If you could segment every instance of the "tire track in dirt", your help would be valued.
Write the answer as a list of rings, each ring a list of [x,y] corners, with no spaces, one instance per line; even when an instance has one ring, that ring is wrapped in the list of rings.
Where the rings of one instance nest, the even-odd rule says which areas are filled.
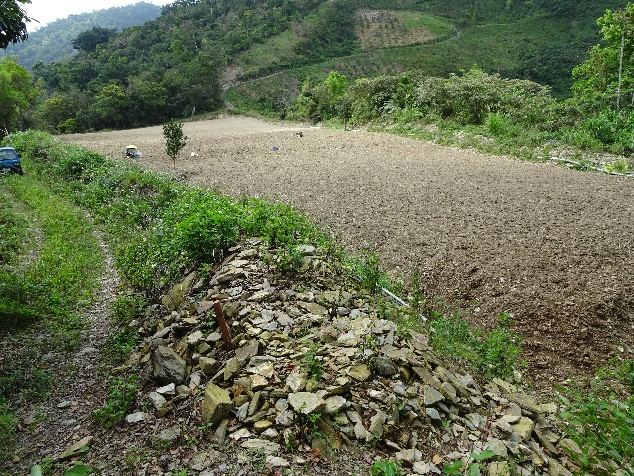
[[[229,193],[276,197],[295,205],[329,226],[353,249],[366,246],[379,253],[384,267],[407,278],[413,271],[419,273],[426,291],[450,304],[471,310],[470,319],[483,325],[492,325],[503,311],[513,313],[517,330],[523,334],[534,380],[544,384],[589,371],[617,353],[624,343],[634,348],[634,180],[593,173],[582,173],[548,163],[529,163],[377,133],[338,131],[267,123],[253,119],[231,117],[185,124],[184,131],[191,139],[176,168],[191,182]],[[144,154],[142,164],[154,170],[172,171],[171,161],[165,153],[161,127],[134,130],[67,136],[63,139],[119,159],[127,143],[134,142]]]

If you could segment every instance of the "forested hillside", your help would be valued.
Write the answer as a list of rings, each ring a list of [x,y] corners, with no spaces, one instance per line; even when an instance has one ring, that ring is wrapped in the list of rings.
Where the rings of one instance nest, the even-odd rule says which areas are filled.
[[[19,64],[29,69],[37,62],[48,63],[65,59],[75,53],[71,42],[79,34],[96,26],[111,29],[115,29],[119,32],[128,27],[142,24],[159,16],[161,11],[161,7],[145,2],[140,2],[135,4],[122,7],[116,7],[75,15],[49,23],[29,33],[28,41],[11,45],[5,50],[0,50],[0,57],[8,55],[16,56]]]
[[[47,64],[38,63],[32,72],[41,89],[34,115],[19,114],[21,128],[36,125],[57,133],[141,126],[216,110],[228,102],[233,106],[283,116],[292,111],[305,78],[320,82],[334,69],[345,75],[348,80],[413,71],[423,75],[446,78],[477,65],[484,73],[533,81],[548,87],[556,98],[570,97],[573,68],[588,58],[590,48],[602,39],[596,21],[608,8],[619,9],[628,3],[622,0],[534,1],[492,0],[472,1],[390,0],[273,0],[263,3],[246,0],[179,0],[163,8],[159,17],[140,26],[130,27],[109,42],[68,59]]]

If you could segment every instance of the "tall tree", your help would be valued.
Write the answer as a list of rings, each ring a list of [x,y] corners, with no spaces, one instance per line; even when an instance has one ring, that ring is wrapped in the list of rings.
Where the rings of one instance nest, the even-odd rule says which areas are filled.
[[[575,68],[573,72],[574,79],[573,92],[577,98],[589,104],[603,105],[617,110],[621,108],[623,95],[627,93],[632,95],[632,100],[634,104],[634,3],[629,2],[625,8],[613,11],[607,9],[604,15],[597,20],[603,36],[603,43],[594,47],[591,51],[589,59]]]
[[[26,14],[20,5],[32,3],[30,0],[2,0],[0,3],[0,48],[6,49],[9,44],[14,44],[20,41],[25,41],[28,36],[27,27],[26,23],[32,20]]]
[[[33,108],[40,93],[39,89],[33,84],[33,79],[26,69],[16,63],[12,57],[5,57],[0,60],[0,137],[7,133],[9,133],[24,127],[28,112]]]

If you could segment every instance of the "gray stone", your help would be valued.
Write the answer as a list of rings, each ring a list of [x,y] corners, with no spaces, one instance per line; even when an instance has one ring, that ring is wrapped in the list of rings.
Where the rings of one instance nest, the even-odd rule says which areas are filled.
[[[246,428],[240,428],[240,429],[228,435],[229,438],[237,442],[241,440],[242,439],[250,438],[251,436],[251,432]]]
[[[292,411],[288,410],[284,410],[277,415],[275,420],[276,424],[280,426],[287,427],[291,426],[294,422],[294,415],[295,415]]]
[[[200,357],[198,364],[201,370],[204,374],[208,376],[212,376],[218,371],[220,367],[220,363],[216,359],[204,357]]]
[[[212,463],[212,459],[211,455],[207,452],[200,452],[193,456],[189,463],[189,468],[190,468],[196,471],[203,471],[209,467]]]
[[[209,382],[205,390],[202,408],[202,418],[204,423],[217,424],[228,416],[233,406],[227,391]]]
[[[161,417],[171,411],[172,407],[166,399],[160,394],[156,392],[152,392],[148,395],[153,405],[157,412],[157,416]]]
[[[189,346],[189,347],[194,348],[198,346],[203,340],[203,335],[202,331],[198,330],[197,330],[187,336],[187,342]]]
[[[426,406],[430,406],[434,405],[439,402],[443,401],[445,398],[443,394],[439,392],[435,387],[427,386],[424,390],[423,397],[423,401]]]
[[[340,396],[332,396],[325,399],[325,412],[330,415],[334,415],[340,412],[344,408],[347,403],[347,401],[344,397]]]
[[[137,423],[144,422],[146,419],[146,414],[143,412],[136,412],[131,414],[127,415],[125,419],[127,423]]]
[[[433,463],[429,462],[424,463],[419,461],[420,462],[415,462],[412,469],[415,474],[427,475],[428,474],[442,474],[441,470],[436,467]]]
[[[512,425],[515,424],[516,424],[520,421],[521,417],[520,415],[516,415],[512,414],[514,415],[503,415],[501,419]]]
[[[440,387],[440,392],[450,401],[456,404],[459,400],[455,389],[451,384],[447,382],[443,382]]]
[[[170,443],[171,444],[177,441],[181,434],[181,428],[176,425],[171,427],[170,427],[163,430],[157,435],[157,439],[162,442]]]
[[[467,415],[466,416],[467,420],[471,422],[474,426],[476,429],[481,430],[486,426],[487,421],[486,417],[484,417],[481,415],[477,413],[472,413]]]
[[[236,357],[232,357],[234,358],[229,359],[226,364],[223,370],[223,377],[224,381],[228,381],[232,379],[239,371],[241,367],[240,361]]]
[[[326,404],[323,398],[314,393],[306,392],[298,392],[296,393],[292,393],[288,395],[288,401],[289,403],[297,413],[308,415],[320,413],[325,409]]]
[[[387,415],[383,412],[379,410],[371,419],[369,429],[369,433],[373,435],[376,438],[382,438],[384,429],[383,426],[387,419]]]
[[[556,460],[553,458],[548,458],[548,474],[551,476],[573,476],[573,473],[568,470]]]
[[[404,467],[413,467],[414,463],[421,461],[422,457],[422,453],[419,449],[411,448],[413,449],[408,449],[400,451],[395,454],[396,459],[402,463]]]
[[[160,346],[154,351],[154,378],[159,382],[163,384],[173,383],[178,385],[184,381],[186,376],[186,362],[178,354],[168,347]]]
[[[359,363],[352,366],[348,371],[348,376],[358,381],[364,381],[368,380],[371,376],[371,372],[367,365]]]
[[[254,356],[258,354],[259,348],[259,342],[254,339],[249,342],[245,345],[237,349],[235,356],[241,364],[245,362]]]
[[[521,417],[518,423],[512,425],[513,431],[520,436],[521,439],[526,442],[530,439],[535,426],[534,421],[529,418],[525,417]]]
[[[495,422],[494,427],[503,435],[508,435],[512,433],[513,433],[513,427],[507,422],[503,420],[498,420],[500,421]]]
[[[504,461],[499,462],[492,462],[489,464],[488,471],[489,476],[511,476],[511,468],[508,462]]]
[[[511,394],[513,393],[517,393],[517,387],[514,385],[499,378],[495,377],[491,381],[503,390],[503,392]]]
[[[420,378],[424,384],[437,388],[441,385],[441,381],[428,371],[425,367],[419,366],[413,366],[412,369]]]
[[[373,363],[373,367],[377,374],[383,376],[392,376],[397,374],[398,370],[392,360],[388,357],[379,356],[375,358]]]
[[[156,392],[162,395],[175,395],[176,392],[174,383],[171,383],[167,385],[156,389]]]
[[[273,363],[269,361],[270,362],[264,362],[254,367],[249,367],[248,372],[262,376],[266,378],[271,378],[274,373],[274,368]]]
[[[167,295],[163,296],[162,301],[163,305],[170,311],[176,310],[180,305],[184,303],[186,294],[191,288],[197,277],[196,272],[192,272],[180,283],[174,286]]]
[[[299,301],[298,306],[304,309],[310,314],[314,314],[318,316],[322,316],[327,310],[326,308],[318,304],[311,302],[300,302]]]
[[[268,455],[273,454],[279,452],[281,446],[277,443],[267,440],[255,438],[245,440],[241,445],[242,448],[260,451]]]
[[[559,447],[564,449],[577,455],[578,456],[583,456],[583,452],[578,444],[572,440],[568,438],[564,439],[562,439],[559,443]]]
[[[266,464],[267,464],[273,467],[289,467],[290,465],[289,461],[283,458],[270,455],[266,457]]]
[[[487,441],[486,449],[493,451],[495,456],[502,457],[500,458],[506,459],[508,455],[508,451],[506,446],[503,441],[495,438],[492,438]]]
[[[438,410],[432,407],[429,407],[425,409],[425,413],[434,421],[438,422],[442,420],[442,419]]]
[[[303,390],[305,386],[307,381],[307,374],[300,369],[296,369],[291,372],[288,376],[286,380],[286,384],[292,392],[297,392]]]

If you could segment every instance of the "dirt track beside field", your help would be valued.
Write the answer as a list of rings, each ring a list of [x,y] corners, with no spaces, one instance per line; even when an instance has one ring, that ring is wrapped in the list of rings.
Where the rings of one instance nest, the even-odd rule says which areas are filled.
[[[383,265],[392,272],[406,277],[416,270],[429,294],[441,297],[446,303],[472,310],[470,319],[490,326],[502,312],[510,312],[516,320],[516,329],[523,335],[533,378],[542,384],[589,371],[634,344],[634,180],[595,173],[585,173],[550,164],[528,163],[376,133],[335,131],[262,122],[254,119],[232,117],[184,124],[189,143],[176,167],[190,182],[229,193],[276,197],[291,203],[332,228],[351,249],[366,247],[379,253]],[[165,152],[161,127],[67,136],[62,139],[118,159],[131,142],[143,152],[142,164],[153,170],[172,171],[172,164]]]

